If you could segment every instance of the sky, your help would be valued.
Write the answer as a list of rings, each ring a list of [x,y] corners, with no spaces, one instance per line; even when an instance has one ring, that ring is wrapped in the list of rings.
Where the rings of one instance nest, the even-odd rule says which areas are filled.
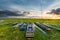
[[[45,15],[45,13],[52,10],[53,9],[55,9],[60,7],[60,0],[0,0],[0,8],[8,9],[9,10],[14,11],[18,10],[19,11],[27,11],[32,12],[33,15],[41,15],[41,11],[42,11],[42,15]]]

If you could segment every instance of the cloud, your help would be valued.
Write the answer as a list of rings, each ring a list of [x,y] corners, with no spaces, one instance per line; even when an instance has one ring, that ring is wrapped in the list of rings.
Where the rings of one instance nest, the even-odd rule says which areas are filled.
[[[40,10],[39,8],[41,8],[39,6],[35,6],[31,5],[24,6],[15,4],[11,5],[8,5],[9,8],[17,10],[27,10],[25,9],[30,10],[35,10],[33,9],[37,10],[35,9]]]
[[[18,5],[11,5],[8,7],[12,10],[15,10],[20,11],[24,8]]]
[[[50,0],[49,1],[48,0],[3,0],[2,2],[0,2],[0,4],[3,4],[3,7],[5,7],[6,6],[6,9],[11,10],[11,11],[28,11],[28,12],[31,12],[32,15],[37,15],[38,16],[38,15],[45,15],[46,12],[48,11],[51,11],[51,9],[55,9],[57,8],[60,7],[60,0],[54,0],[54,1],[51,0],[51,1]],[[44,7],[43,8],[42,11],[43,11],[43,13],[41,13],[41,4],[40,4],[40,1],[42,4],[45,4],[45,5],[43,5]],[[8,4],[7,6],[6,4]],[[3,2],[3,1],[5,1]],[[1,6],[1,5],[0,6]]]
[[[7,10],[2,10],[4,11],[0,11],[0,17],[3,16],[1,17],[6,16],[6,17],[9,16],[26,16],[23,14],[18,14],[15,10],[14,12]]]
[[[60,8],[56,8],[58,9],[52,9],[51,12],[47,13],[50,14],[60,15]]]
[[[15,5],[9,5],[9,9],[12,10],[19,11],[23,11],[32,12],[32,14],[36,15],[36,14],[40,15],[41,11],[39,6],[37,7],[38,6],[33,6],[29,5],[27,6]]]
[[[40,3],[44,3],[43,4],[47,2],[47,0],[39,0],[42,2]]]
[[[47,6],[47,8],[43,11],[47,11],[45,12],[50,11],[53,9],[60,8],[60,0],[55,0],[51,5]]]

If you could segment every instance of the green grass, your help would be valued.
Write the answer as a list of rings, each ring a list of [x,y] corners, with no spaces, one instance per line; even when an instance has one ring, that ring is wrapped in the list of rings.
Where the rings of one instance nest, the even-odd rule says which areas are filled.
[[[16,28],[12,28],[12,25],[10,24],[6,24],[3,23],[9,22],[13,22],[11,23],[18,22],[26,22],[26,23],[30,22],[34,23],[32,22],[38,22],[42,23],[51,24],[58,25],[56,26],[60,28],[60,20],[58,19],[59,20],[55,19],[54,20],[52,19],[23,19],[13,18],[15,19],[10,18],[6,18],[2,20],[5,20],[5,22],[1,23],[0,21],[0,24],[3,24],[5,25],[0,25],[0,40],[26,40],[25,35],[25,31],[20,31],[18,27]],[[45,31],[47,32],[47,35],[44,35],[41,31],[36,28],[35,29],[34,36],[33,40],[60,40],[60,31],[59,31],[52,29],[52,30],[48,32],[49,31]],[[3,18],[0,18],[1,21],[2,19]]]

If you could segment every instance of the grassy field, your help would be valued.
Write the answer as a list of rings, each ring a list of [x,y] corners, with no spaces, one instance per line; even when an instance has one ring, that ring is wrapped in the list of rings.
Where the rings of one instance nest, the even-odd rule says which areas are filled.
[[[18,27],[16,28],[12,28],[12,24],[5,24],[3,23],[7,23],[12,22],[12,23],[19,22],[26,22],[26,23],[30,22],[35,23],[33,22],[38,22],[42,23],[51,24],[58,25],[56,26],[60,28],[60,20],[54,19],[19,19],[13,18],[15,19],[9,18],[4,18],[6,19],[1,18],[0,20],[5,20],[5,22],[0,22],[0,24],[2,24],[4,25],[0,25],[0,40],[26,40],[25,35],[25,31],[20,31]],[[47,32],[47,35],[44,35],[41,31],[36,28],[35,29],[34,36],[33,40],[60,40],[60,31],[59,31],[52,29],[52,30],[48,32],[49,31],[45,31]]]

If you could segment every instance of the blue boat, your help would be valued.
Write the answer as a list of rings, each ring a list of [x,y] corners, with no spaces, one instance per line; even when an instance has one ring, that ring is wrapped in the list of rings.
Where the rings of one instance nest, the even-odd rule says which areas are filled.
[[[30,24],[27,30],[27,32],[33,32],[33,28],[31,24]]]
[[[23,22],[20,28],[21,32],[22,31],[26,30],[27,25],[25,25],[27,24]]]
[[[34,36],[34,29],[31,23],[29,23],[27,27],[26,34],[26,38],[33,38]]]

